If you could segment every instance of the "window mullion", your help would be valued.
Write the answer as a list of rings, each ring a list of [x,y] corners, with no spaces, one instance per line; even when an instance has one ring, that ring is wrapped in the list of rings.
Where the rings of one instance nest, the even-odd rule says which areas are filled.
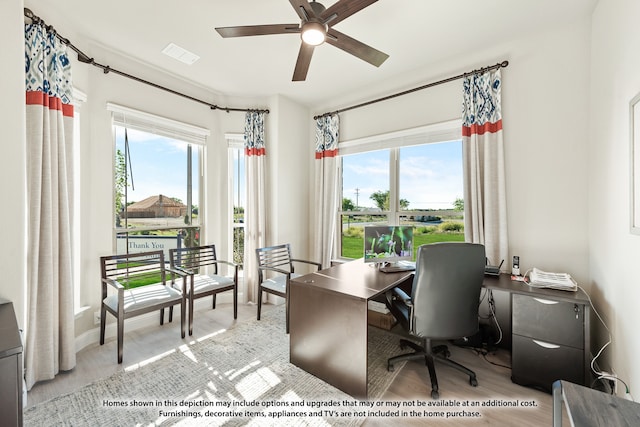
[[[398,198],[399,190],[399,149],[397,148],[389,149],[390,159],[389,165],[390,165],[389,177],[390,181],[389,186],[389,207],[388,218],[389,224],[398,225],[399,223],[399,218],[398,214],[399,210],[399,202]]]

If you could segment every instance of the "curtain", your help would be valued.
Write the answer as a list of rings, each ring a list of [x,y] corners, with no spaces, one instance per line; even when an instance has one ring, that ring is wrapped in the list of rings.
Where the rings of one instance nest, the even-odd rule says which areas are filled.
[[[315,211],[316,216],[313,228],[315,232],[314,246],[315,256],[322,264],[323,268],[329,267],[335,247],[336,207],[338,180],[338,157],[339,117],[336,113],[328,116],[320,117],[316,121],[315,156]]]
[[[66,46],[55,35],[40,24],[25,24],[26,118],[28,231],[27,262],[27,320],[25,354],[26,381],[28,390],[38,381],[52,379],[57,373],[75,368],[74,294],[72,271],[72,228],[73,172],[72,168],[73,118],[71,70]]]
[[[470,76],[463,78],[463,123],[462,127],[463,143],[465,218],[465,241],[484,244],[489,263],[496,265],[508,258],[508,250],[505,179],[501,106],[501,78],[500,69]]]
[[[244,251],[245,257],[244,264],[246,297],[247,301],[257,302],[258,291],[257,262],[255,250],[265,246],[266,238],[265,172],[266,158],[264,127],[264,113],[258,112],[247,112],[245,118],[245,130],[244,139],[245,159],[246,193],[247,205],[245,215],[245,246]]]

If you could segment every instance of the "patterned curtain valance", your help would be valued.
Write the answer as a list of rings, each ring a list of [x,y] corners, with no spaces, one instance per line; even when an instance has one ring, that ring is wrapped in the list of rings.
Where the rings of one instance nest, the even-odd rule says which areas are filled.
[[[245,116],[245,126],[244,141],[245,155],[250,156],[259,156],[266,155],[264,133],[264,119],[265,113],[253,111],[251,112],[247,112]]]
[[[463,136],[469,136],[472,134],[483,134],[486,132],[493,133],[502,130],[501,97],[501,88],[502,82],[500,69],[499,69],[480,74],[473,74],[464,78],[463,85]]]
[[[338,155],[339,123],[339,118],[338,114],[333,114],[321,117],[316,120],[316,138],[315,159],[321,159],[327,157],[334,157]]]
[[[51,109],[61,110],[65,116],[73,116],[73,89],[71,75],[71,69],[66,45],[57,37],[55,32],[50,31],[44,26],[37,23],[25,24],[25,76],[27,104],[31,105],[36,104],[45,106]]]

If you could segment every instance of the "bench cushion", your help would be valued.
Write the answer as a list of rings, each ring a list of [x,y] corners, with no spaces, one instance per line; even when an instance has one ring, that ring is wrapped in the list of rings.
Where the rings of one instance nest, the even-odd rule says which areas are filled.
[[[194,274],[194,293],[196,296],[199,294],[220,289],[233,287],[234,283],[233,279],[225,276],[218,275],[214,275]],[[173,284],[173,286],[178,289],[182,289],[182,279]],[[187,280],[187,289],[190,285],[188,279]]]
[[[126,313],[142,309],[147,307],[172,301],[179,303],[182,298],[181,292],[169,286],[165,286],[161,284],[152,284],[130,289],[124,290],[124,312]],[[113,294],[104,299],[104,303],[114,311],[118,311],[118,298],[117,294]]]
[[[264,288],[285,294],[286,290],[286,276],[282,274],[269,279],[264,280],[261,285]],[[301,276],[301,274],[295,273],[290,274],[290,280]]]

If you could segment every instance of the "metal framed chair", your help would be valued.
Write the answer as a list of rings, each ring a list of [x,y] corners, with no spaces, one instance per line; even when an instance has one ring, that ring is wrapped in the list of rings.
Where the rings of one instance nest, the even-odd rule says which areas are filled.
[[[231,262],[217,259],[215,244],[201,246],[169,249],[171,268],[190,275],[189,283],[187,287],[187,294],[189,322],[189,335],[192,335],[192,329],[194,308],[194,300],[202,297],[213,296],[212,309],[216,309],[216,297],[219,292],[233,291],[233,307],[234,319],[237,319],[238,277],[238,264]],[[219,273],[219,268],[221,264],[233,267],[233,273],[231,277]]]
[[[118,363],[122,363],[123,356],[124,320],[160,309],[160,325],[164,324],[164,309],[176,305],[180,305],[181,321],[181,337],[185,338],[186,290],[188,274],[166,268],[163,250],[140,253],[106,256],[100,257],[101,269],[101,295],[100,344],[103,345],[105,340],[106,312],[110,313],[116,318],[117,326],[117,341]]]
[[[292,258],[289,244],[280,245],[260,248],[256,249],[257,262],[258,266],[258,297],[257,320],[260,320],[261,314],[263,292],[270,293],[284,298],[286,302],[286,332],[289,333],[289,312],[290,304],[288,296],[289,294],[289,283],[292,278],[302,276],[294,271],[294,262],[307,264],[316,267],[318,272],[322,268],[321,263],[305,260]],[[274,273],[267,277],[268,272]]]

